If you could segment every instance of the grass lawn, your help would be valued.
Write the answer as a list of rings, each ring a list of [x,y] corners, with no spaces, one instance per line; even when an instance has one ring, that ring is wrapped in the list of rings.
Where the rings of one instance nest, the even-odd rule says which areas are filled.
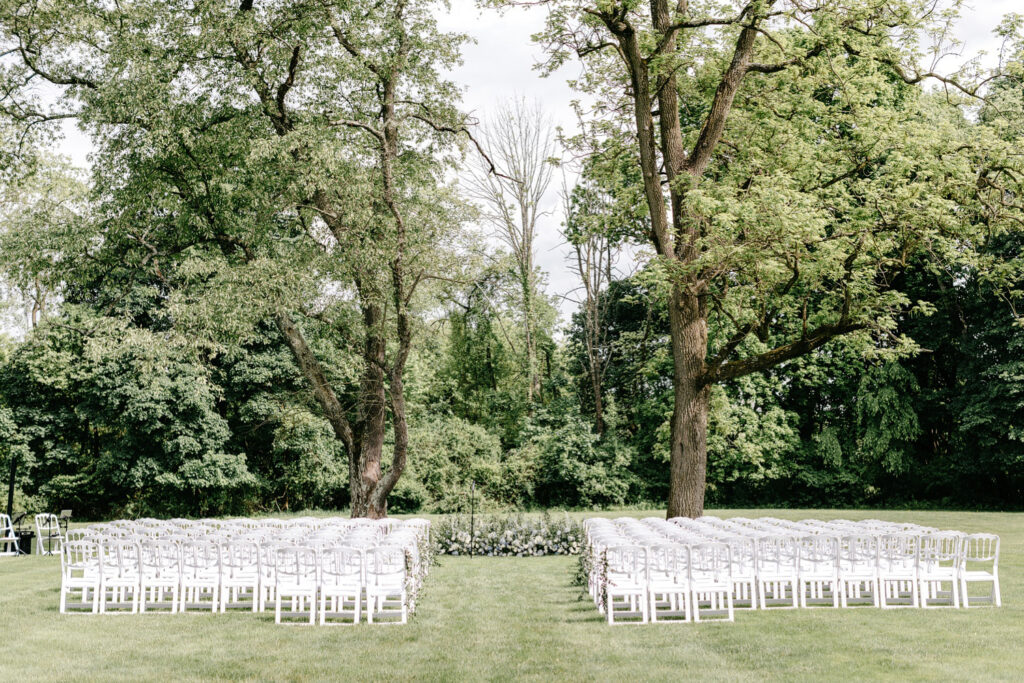
[[[72,679],[310,679],[331,678],[427,680],[487,679],[600,680],[653,679],[776,680],[869,679],[922,680],[1024,680],[1024,515],[1004,513],[721,510],[718,516],[836,517],[905,520],[944,528],[998,533],[1002,539],[1000,571],[1004,607],[963,610],[877,609],[738,611],[735,623],[669,624],[608,627],[594,607],[571,583],[575,557],[491,558],[442,557],[429,578],[416,615],[407,626],[310,627],[274,625],[272,615],[235,614],[59,615],[57,609],[59,566],[58,558],[0,558],[0,681]],[[600,512],[604,516],[650,516],[660,512]]]

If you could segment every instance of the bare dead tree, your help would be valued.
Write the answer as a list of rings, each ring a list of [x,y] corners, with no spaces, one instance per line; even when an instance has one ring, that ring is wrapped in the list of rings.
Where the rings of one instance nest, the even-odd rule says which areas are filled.
[[[550,185],[554,167],[550,160],[556,154],[552,127],[539,104],[531,104],[521,97],[510,101],[485,125],[480,146],[482,153],[480,161],[470,174],[466,186],[467,193],[483,210],[483,215],[496,237],[508,247],[514,260],[520,295],[519,310],[524,336],[524,352],[527,371],[527,397],[531,403],[540,392],[540,375],[537,357],[537,310],[538,284],[535,269],[535,239],[539,220],[544,214],[542,205]]]

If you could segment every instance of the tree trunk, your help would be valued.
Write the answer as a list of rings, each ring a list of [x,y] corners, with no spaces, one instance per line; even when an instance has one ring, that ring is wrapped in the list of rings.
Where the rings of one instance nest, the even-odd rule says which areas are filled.
[[[591,381],[594,401],[595,403],[595,428],[599,437],[602,437],[604,433],[603,408],[603,402],[601,380],[595,369],[591,369]]]
[[[8,487],[7,506],[7,515],[13,519],[13,503],[15,488],[15,480],[17,469],[17,460],[13,452],[10,455],[10,463]]]
[[[670,489],[666,517],[698,517],[703,515],[707,456],[707,429],[710,388],[702,379],[707,350],[707,317],[702,297],[684,292],[683,286],[678,284],[673,287],[669,308],[674,366],[674,404],[671,425],[670,450]]]
[[[528,390],[527,394],[528,402],[532,403],[539,394],[540,385],[537,358],[537,351],[535,330],[533,292],[530,270],[531,266],[529,263],[521,266],[520,279],[523,299],[524,315],[525,348],[527,357],[528,379]]]
[[[386,400],[384,365],[386,358],[386,341],[378,334],[368,333],[366,339],[364,369],[360,390],[359,415],[360,434],[358,450],[349,456],[357,459],[354,473],[350,469],[352,497],[351,516],[377,518],[386,516],[386,503],[378,500],[374,494],[382,475],[381,466],[386,427]],[[364,321],[369,331],[380,325],[381,311],[375,306],[366,306],[364,310]]]

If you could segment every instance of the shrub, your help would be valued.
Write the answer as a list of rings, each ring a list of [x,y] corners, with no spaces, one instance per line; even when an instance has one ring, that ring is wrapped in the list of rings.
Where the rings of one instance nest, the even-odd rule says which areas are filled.
[[[441,415],[413,423],[409,430],[410,453],[416,454],[409,461],[409,466],[401,480],[402,490],[398,491],[398,506],[391,505],[391,509],[412,511],[423,509],[431,512],[452,513],[467,508],[470,482],[476,482],[477,495],[484,497],[484,504],[500,502],[497,498],[501,480],[501,449],[499,439],[482,427],[457,417]]]
[[[545,513],[541,516],[509,515],[490,515],[477,517],[471,530],[471,518],[466,515],[446,516],[433,524],[435,550],[439,554],[457,555],[518,556],[570,555],[579,553],[584,538],[581,524],[565,515],[556,519]]]
[[[566,404],[558,414],[550,410],[540,410],[528,428],[529,446],[537,450],[534,457],[537,476],[536,500],[543,505],[577,507],[601,507],[625,504],[633,477],[628,469],[636,454],[626,442],[618,438],[611,423],[603,440],[596,434],[589,419],[580,414],[578,406]]]

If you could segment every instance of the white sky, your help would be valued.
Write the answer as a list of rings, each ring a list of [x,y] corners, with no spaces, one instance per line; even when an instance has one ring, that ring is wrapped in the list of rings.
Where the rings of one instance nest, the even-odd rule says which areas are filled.
[[[483,120],[510,98],[520,96],[537,99],[555,124],[570,129],[575,125],[569,103],[577,96],[566,86],[566,80],[578,74],[578,66],[569,65],[553,76],[542,78],[533,68],[541,56],[538,48],[531,40],[531,35],[542,29],[546,14],[544,8],[515,9],[504,12],[477,9],[473,0],[452,0],[452,10],[442,21],[442,29],[465,32],[477,41],[464,47],[464,62],[452,75],[453,80],[465,85],[464,109]],[[575,288],[574,278],[565,265],[568,251],[560,236],[561,215],[558,194],[561,184],[560,172],[555,174],[548,199],[549,214],[538,231],[535,262],[547,273],[549,295],[565,295]],[[963,12],[958,38],[965,43],[963,53],[969,56],[985,50],[993,61],[999,46],[990,33],[1004,15],[1012,11],[1024,11],[1022,0],[974,0]],[[89,140],[70,124],[60,150],[80,165],[86,165],[91,146]],[[573,310],[574,305],[564,301],[559,305],[564,319]],[[622,263],[623,269],[632,270],[629,263]]]

